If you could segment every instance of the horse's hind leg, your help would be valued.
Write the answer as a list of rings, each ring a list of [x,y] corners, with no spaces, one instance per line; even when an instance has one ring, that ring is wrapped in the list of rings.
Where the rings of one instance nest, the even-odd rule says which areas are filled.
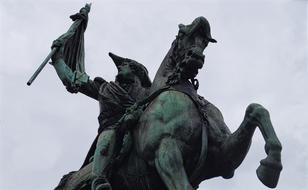
[[[162,140],[159,147],[156,152],[155,157],[155,165],[158,172],[161,178],[169,190],[193,190],[192,186],[190,184],[186,173],[184,168],[183,163],[181,152],[177,144],[176,140],[170,137],[167,137],[163,139]]]

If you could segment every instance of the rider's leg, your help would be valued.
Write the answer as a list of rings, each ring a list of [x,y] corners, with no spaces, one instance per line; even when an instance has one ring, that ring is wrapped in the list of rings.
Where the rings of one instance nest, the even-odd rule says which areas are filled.
[[[114,153],[116,137],[116,134],[114,129],[107,129],[102,132],[99,136],[96,148],[94,155],[92,170],[92,172],[95,177],[92,184],[92,190],[96,190],[111,189],[111,186],[108,181],[106,176],[108,168]]]

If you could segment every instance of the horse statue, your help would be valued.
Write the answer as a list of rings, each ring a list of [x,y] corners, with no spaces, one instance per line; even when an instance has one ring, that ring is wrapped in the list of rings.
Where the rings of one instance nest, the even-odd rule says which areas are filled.
[[[204,63],[204,57],[203,52],[209,42],[217,42],[211,37],[209,22],[203,17],[198,17],[189,25],[179,25],[179,31],[169,51],[162,62],[157,72],[150,90],[151,95],[138,104],[145,107],[136,127],[135,125],[124,139],[124,159],[117,163],[109,177],[113,190],[133,189],[144,190],[164,189],[169,190],[190,190],[197,189],[200,183],[207,179],[220,176],[227,179],[233,177],[235,169],[242,163],[250,147],[252,137],[256,128],[259,128],[265,141],[265,150],[267,157],[261,161],[257,171],[257,175],[261,182],[268,187],[275,188],[278,182],[280,173],[282,169],[281,158],[282,147],[271,123],[269,112],[261,105],[255,103],[248,105],[243,121],[235,132],[231,133],[224,121],[222,114],[216,106],[197,94],[198,82],[195,78]],[[56,190],[91,190],[91,162],[84,167],[63,177]]]

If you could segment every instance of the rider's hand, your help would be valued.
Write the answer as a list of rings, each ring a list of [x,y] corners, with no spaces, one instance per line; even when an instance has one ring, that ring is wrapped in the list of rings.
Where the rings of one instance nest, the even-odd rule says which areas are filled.
[[[52,44],[51,49],[55,48],[59,48],[63,46],[64,44],[63,40],[57,39],[58,40],[54,40]]]
[[[53,43],[51,47],[53,50],[53,48],[57,48],[57,50],[51,58],[52,62],[51,64],[53,64],[58,60],[63,57],[63,49],[64,49],[63,45],[63,41],[62,40],[58,40],[58,39],[54,41],[53,42]]]

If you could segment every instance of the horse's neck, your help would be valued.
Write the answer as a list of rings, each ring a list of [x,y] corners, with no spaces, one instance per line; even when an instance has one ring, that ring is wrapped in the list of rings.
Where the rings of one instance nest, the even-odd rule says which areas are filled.
[[[175,67],[176,66],[172,65],[172,61],[171,57],[173,53],[173,50],[175,46],[175,42],[174,40],[170,49],[165,57],[162,62],[156,74],[152,84],[150,92],[154,92],[159,89],[165,86],[168,79],[168,75],[169,77],[175,69]]]

